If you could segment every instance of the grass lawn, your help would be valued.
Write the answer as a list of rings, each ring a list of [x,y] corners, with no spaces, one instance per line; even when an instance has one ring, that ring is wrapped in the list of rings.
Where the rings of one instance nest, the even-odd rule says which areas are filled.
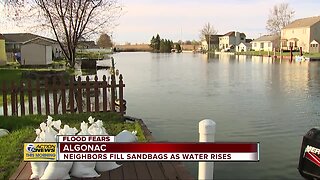
[[[113,53],[109,52],[99,52],[101,53],[95,52],[77,52],[76,55],[77,58],[81,58],[96,59],[101,59],[99,58],[103,59],[104,57],[109,55]]]
[[[266,51],[250,51],[246,52],[238,52],[235,54],[240,55],[244,55],[261,56],[266,56],[268,55],[273,56],[274,54],[273,52],[269,52],[269,53]],[[304,53],[302,54],[306,57],[320,57],[320,53]],[[282,52],[281,55],[284,56],[290,56],[290,52]],[[300,56],[300,52],[292,52],[293,56]],[[280,56],[280,53],[278,52],[275,53],[277,54],[275,55]]]
[[[8,82],[10,81],[14,81],[16,82],[20,81],[23,70],[17,69],[5,69],[1,68],[0,71],[0,83],[1,85],[4,81]]]
[[[0,138],[0,179],[7,179],[11,176],[18,166],[23,159],[23,143],[29,142],[33,142],[36,136],[34,129],[38,128],[40,123],[46,121],[46,116],[32,115],[33,116],[15,117],[6,117],[0,116],[0,128],[6,129],[10,131],[10,135],[6,136]],[[57,115],[51,116],[56,120],[60,119],[62,121],[62,125],[67,124],[71,127],[76,127],[80,132],[80,123],[83,121],[88,122],[88,118],[91,114],[91,116],[102,120],[107,131],[109,135],[115,135],[125,129],[131,131],[136,130],[138,138],[140,142],[146,142],[142,129],[138,123],[131,123],[123,122],[121,116],[116,113],[86,113],[84,114],[75,114]]]
[[[0,68],[0,88],[2,88],[3,81],[4,82],[6,82],[7,87],[11,85],[9,84],[13,81],[16,84],[20,83],[21,79],[22,81],[22,76],[23,72],[40,71],[49,71],[47,72],[53,71],[55,72],[60,71],[64,71],[68,72],[69,75],[71,75],[75,72],[74,71],[69,69],[65,70],[60,69],[56,69],[38,68],[40,69],[32,68]],[[0,94],[0,106],[2,106],[3,102],[3,97],[1,93]],[[7,98],[9,103],[11,98],[11,97],[8,93],[8,97]],[[27,100],[27,98],[24,99]],[[25,80],[27,80],[26,78]]]

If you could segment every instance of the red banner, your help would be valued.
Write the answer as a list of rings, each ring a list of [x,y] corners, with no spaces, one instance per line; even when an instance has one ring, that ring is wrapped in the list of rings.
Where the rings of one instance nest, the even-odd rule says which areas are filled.
[[[102,143],[64,143],[60,142],[59,147],[60,153],[96,153],[100,152],[109,153],[127,153],[131,152],[142,153],[182,153],[180,152],[189,153],[254,153],[258,152],[259,147],[259,143]]]

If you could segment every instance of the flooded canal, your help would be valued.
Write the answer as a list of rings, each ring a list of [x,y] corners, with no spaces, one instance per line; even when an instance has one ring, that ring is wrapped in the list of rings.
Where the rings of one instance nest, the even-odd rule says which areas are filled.
[[[124,93],[127,101],[127,115],[138,117],[143,119],[153,133],[157,141],[176,141],[193,142],[198,141],[198,121],[207,118],[213,119],[217,124],[216,142],[260,142],[260,162],[254,163],[227,163],[221,162],[215,164],[215,179],[302,179],[297,169],[302,137],[312,127],[320,125],[320,62],[298,63],[290,63],[285,60],[281,61],[268,58],[225,55],[206,57],[208,55],[187,53],[177,54],[127,53],[114,54],[116,66],[123,75],[126,86]],[[193,175],[197,178],[197,163],[187,163],[188,168],[192,171]]]

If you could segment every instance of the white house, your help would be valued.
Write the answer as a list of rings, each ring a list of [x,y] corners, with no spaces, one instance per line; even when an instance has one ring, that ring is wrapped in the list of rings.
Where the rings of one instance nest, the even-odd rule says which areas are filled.
[[[23,43],[21,46],[21,64],[24,65],[47,65],[52,63],[52,51],[53,53],[52,45],[55,42],[39,37],[36,38]]]
[[[320,42],[320,16],[315,16],[317,17],[310,17],[299,19],[296,20],[284,27],[281,31],[281,48],[284,50],[290,50],[290,46],[291,47],[295,50],[300,50],[300,46],[304,52],[310,52],[311,46],[311,42],[314,40],[318,42]]]
[[[53,42],[52,45],[52,53],[55,59],[56,58],[61,58],[63,57],[63,53],[61,48],[57,41],[56,40],[41,36],[35,34],[27,33],[10,33],[6,34],[3,34],[3,36],[5,40],[5,44],[7,53],[21,53],[21,46],[27,42],[28,42],[37,38],[39,38]]]
[[[234,50],[234,48],[242,42],[245,43],[246,41],[246,35],[243,33],[232,31],[231,31],[220,37],[219,38],[219,49],[222,50],[226,50],[226,49],[230,50]]]
[[[236,52],[244,52],[251,51],[252,47],[252,44],[250,43],[245,43],[241,42],[240,44],[236,46]]]
[[[252,50],[257,51],[273,51],[275,47],[277,49],[279,48],[280,38],[278,35],[265,35],[258,38],[256,39],[251,42],[252,46]]]

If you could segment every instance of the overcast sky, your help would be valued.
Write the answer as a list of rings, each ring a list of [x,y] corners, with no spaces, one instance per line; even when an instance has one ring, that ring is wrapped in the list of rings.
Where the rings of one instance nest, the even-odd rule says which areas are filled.
[[[286,2],[295,12],[294,19],[320,15],[320,0],[118,0],[123,6],[123,14],[117,22],[118,26],[113,31],[112,38],[118,44],[122,44],[126,42],[135,43],[149,43],[152,36],[158,33],[161,37],[177,41],[181,39],[184,41],[189,40],[199,40],[200,30],[207,21],[217,29],[219,34],[224,34],[230,31],[237,31],[244,32],[248,38],[257,38],[261,34],[266,34],[265,26],[271,8],[276,4]],[[22,30],[12,28],[12,26],[2,24],[0,30],[1,33],[14,32],[21,32]]]
[[[132,42],[142,43],[150,41],[152,35],[159,33],[161,37],[171,39],[175,41],[182,40],[199,40],[199,32],[205,23],[209,22],[217,29],[219,34],[224,34],[230,31],[237,31],[244,32],[248,38],[255,38],[262,34],[267,33],[265,29],[266,22],[271,8],[276,4],[287,2],[291,8],[295,11],[295,18],[300,18],[320,15],[320,0],[234,0],[146,0],[121,0],[124,5],[124,14],[118,22],[119,24],[114,30],[113,38],[117,43]]]

